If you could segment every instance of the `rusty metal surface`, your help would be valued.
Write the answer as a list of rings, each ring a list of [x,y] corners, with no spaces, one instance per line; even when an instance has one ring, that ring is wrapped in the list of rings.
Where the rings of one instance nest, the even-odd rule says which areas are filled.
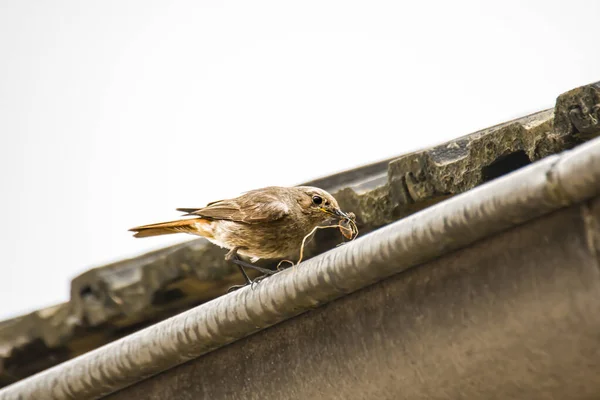
[[[471,244],[479,240],[558,209],[592,198],[600,193],[600,140],[594,140],[561,155],[548,157],[538,162],[379,229],[351,243],[315,257],[295,268],[287,270],[262,282],[254,290],[249,287],[216,299],[1,390],[0,399],[30,398],[77,399],[98,397],[115,391],[259,331],[410,268]]]

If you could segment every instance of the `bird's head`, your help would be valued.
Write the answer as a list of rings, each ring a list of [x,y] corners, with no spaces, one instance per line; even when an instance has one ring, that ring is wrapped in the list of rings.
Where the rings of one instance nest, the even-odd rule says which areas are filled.
[[[304,212],[310,215],[315,219],[325,221],[335,218],[339,220],[342,219],[347,219],[350,217],[341,210],[335,198],[325,190],[319,188],[307,186],[299,186],[300,196],[298,201]]]

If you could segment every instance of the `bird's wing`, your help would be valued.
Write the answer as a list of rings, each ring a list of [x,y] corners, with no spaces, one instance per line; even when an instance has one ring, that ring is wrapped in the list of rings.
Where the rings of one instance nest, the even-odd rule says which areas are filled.
[[[223,200],[210,203],[206,207],[198,209],[184,208],[177,208],[178,211],[186,212],[189,215],[195,215],[210,219],[219,220],[226,220],[251,224],[268,222],[278,220],[289,214],[290,210],[288,205],[277,196],[270,193],[262,193],[255,191],[244,194],[236,199]]]

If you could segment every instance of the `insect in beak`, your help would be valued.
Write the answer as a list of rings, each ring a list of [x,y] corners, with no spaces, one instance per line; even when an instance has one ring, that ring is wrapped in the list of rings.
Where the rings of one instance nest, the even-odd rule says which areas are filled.
[[[354,213],[350,212],[351,213],[344,213],[345,217],[340,221],[339,225],[339,229],[342,234],[346,239],[353,240],[357,237],[358,233],[358,228],[355,221],[356,217]]]

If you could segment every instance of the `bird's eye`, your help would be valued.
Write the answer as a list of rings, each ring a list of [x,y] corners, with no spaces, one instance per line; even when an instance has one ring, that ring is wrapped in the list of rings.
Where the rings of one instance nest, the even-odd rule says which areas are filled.
[[[321,205],[323,200],[320,196],[316,196],[316,195],[312,197],[312,199],[313,203],[317,205]]]

